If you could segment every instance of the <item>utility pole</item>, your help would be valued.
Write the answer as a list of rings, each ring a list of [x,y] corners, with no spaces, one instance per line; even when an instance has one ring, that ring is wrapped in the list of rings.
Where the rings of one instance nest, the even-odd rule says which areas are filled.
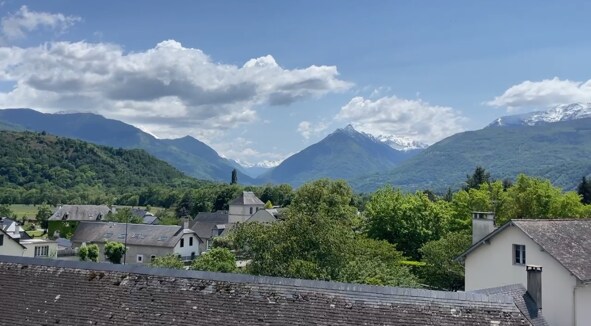
[[[128,226],[129,216],[126,216],[125,231],[124,248],[124,253],[123,262],[124,266],[126,264],[127,246],[128,228]]]

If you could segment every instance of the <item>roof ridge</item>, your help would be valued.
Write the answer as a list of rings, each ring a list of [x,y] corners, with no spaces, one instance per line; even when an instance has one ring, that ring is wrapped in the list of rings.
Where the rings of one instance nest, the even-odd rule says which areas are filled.
[[[0,265],[5,263],[25,265],[36,265],[68,269],[104,271],[190,279],[199,279],[235,283],[244,283],[280,286],[294,286],[319,290],[326,290],[352,293],[369,293],[373,295],[400,296],[407,296],[429,300],[436,299],[458,300],[463,301],[514,305],[511,295],[501,296],[491,296],[479,293],[465,292],[450,292],[420,289],[369,285],[326,281],[310,280],[241,274],[193,271],[158,268],[136,265],[124,265],[47,259],[13,256],[0,256]]]

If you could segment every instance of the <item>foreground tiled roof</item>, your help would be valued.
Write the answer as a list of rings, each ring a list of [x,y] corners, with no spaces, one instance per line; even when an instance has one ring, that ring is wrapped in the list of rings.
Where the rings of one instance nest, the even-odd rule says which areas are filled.
[[[0,293],[9,300],[3,300],[1,323],[8,325],[169,325],[285,325],[530,325],[509,296],[490,296],[474,293],[455,293],[410,289],[242,275],[176,270],[154,269],[133,265],[126,266],[16,257],[0,256]]]
[[[513,284],[504,286],[473,291],[475,293],[479,293],[491,296],[494,295],[510,295],[514,300],[517,307],[533,326],[548,326],[541,312],[531,296],[527,292],[526,288],[521,284]]]

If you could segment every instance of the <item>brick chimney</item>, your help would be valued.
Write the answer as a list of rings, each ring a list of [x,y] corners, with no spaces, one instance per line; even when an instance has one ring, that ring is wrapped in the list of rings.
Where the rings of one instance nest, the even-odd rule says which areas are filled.
[[[473,219],[472,220],[472,243],[474,244],[478,242],[489,234],[495,230],[495,226],[494,222],[495,218],[495,214],[492,212],[473,212],[472,215]]]
[[[542,266],[528,265],[526,266],[527,276],[527,291],[535,303],[538,309],[541,310],[542,308]]]

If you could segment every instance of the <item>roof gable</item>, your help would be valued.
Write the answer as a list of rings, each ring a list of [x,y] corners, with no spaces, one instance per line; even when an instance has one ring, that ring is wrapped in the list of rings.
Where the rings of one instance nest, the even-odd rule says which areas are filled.
[[[246,275],[146,268],[142,266],[103,264],[0,256],[0,282],[3,286],[3,294],[12,298],[3,304],[3,309],[12,312],[4,316],[3,322],[10,324],[55,324],[112,324],[143,325],[148,321],[160,325],[193,324],[197,319],[201,324],[282,325],[436,325],[443,324],[488,325],[500,322],[504,325],[529,325],[510,296],[491,296],[475,293],[457,293],[412,289],[373,286]],[[72,309],[72,302],[76,302],[76,309]]]
[[[523,219],[519,220],[512,220],[494,231],[473,245],[455,259],[463,259],[483,244],[489,241],[508,227],[515,226],[533,241],[542,247],[544,251],[556,260],[578,279],[582,281],[591,281],[591,219]]]

